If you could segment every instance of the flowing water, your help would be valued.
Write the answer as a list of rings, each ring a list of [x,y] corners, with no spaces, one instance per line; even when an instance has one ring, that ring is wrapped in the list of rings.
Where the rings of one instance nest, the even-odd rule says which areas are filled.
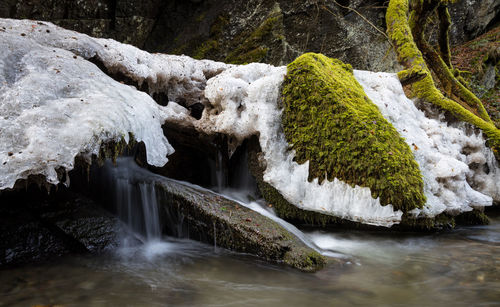
[[[0,306],[60,305],[65,306],[322,306],[380,305],[439,306],[446,304],[457,306],[500,306],[500,217],[493,218],[490,226],[467,227],[436,234],[414,234],[376,233],[341,230],[333,232],[303,232],[273,216],[267,209],[258,206],[258,202],[246,202],[241,189],[224,191],[226,195],[278,221],[310,245],[321,250],[325,255],[346,257],[352,260],[342,267],[329,266],[316,273],[304,273],[279,264],[270,264],[252,256],[232,252],[219,248],[185,239],[162,237],[153,186],[132,178],[141,172],[129,167],[118,167],[110,170],[107,184],[115,193],[113,197],[117,213],[138,235],[139,239],[124,238],[124,245],[115,252],[99,256],[69,256],[54,262],[0,270]]]

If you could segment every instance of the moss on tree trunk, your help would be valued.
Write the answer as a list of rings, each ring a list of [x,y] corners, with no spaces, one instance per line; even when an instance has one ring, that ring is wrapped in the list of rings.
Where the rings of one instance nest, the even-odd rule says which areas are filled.
[[[449,1],[431,0],[414,0],[410,11],[410,0],[390,0],[386,15],[387,31],[390,38],[395,46],[399,62],[407,69],[398,73],[399,78],[404,81],[411,80],[413,76],[420,76],[414,82],[409,85],[411,96],[422,99],[450,112],[460,120],[471,124],[481,129],[488,138],[487,144],[492,148],[498,160],[499,156],[500,144],[500,130],[495,127],[480,100],[456,79],[450,68],[439,54],[424,38],[425,25],[431,13],[440,6],[446,5]],[[431,75],[430,68],[435,73],[448,97],[438,90]],[[440,38],[440,45],[444,45],[446,37],[441,33]],[[448,47],[441,47],[441,52],[449,54]],[[446,22],[443,22],[442,31],[446,30]],[[441,14],[444,14],[444,8],[440,8]],[[445,14],[440,18],[446,18]]]

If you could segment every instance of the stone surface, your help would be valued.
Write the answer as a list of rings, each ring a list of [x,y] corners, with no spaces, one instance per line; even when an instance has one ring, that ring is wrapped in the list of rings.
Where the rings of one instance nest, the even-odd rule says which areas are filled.
[[[115,248],[119,243],[119,235],[126,233],[126,229],[118,219],[100,208],[90,200],[79,195],[65,192],[48,195],[39,190],[30,188],[27,193],[19,192],[3,193],[0,197],[0,255],[0,267],[23,264],[46,260],[70,253],[101,253]]]
[[[304,271],[315,271],[322,268],[326,263],[326,259],[317,252],[307,246],[278,223],[234,201],[225,198],[210,191],[194,186],[186,185],[170,179],[156,176],[154,182],[158,192],[160,207],[160,213],[162,221],[170,221],[174,220],[181,223],[180,225],[167,224],[166,228],[170,227],[169,232],[178,236],[188,236],[189,238],[209,243],[236,251],[252,254],[270,261],[282,262]],[[340,264],[342,260],[336,259],[330,259],[330,261],[336,261]]]
[[[150,0],[143,1],[131,0],[95,0],[73,1],[69,0],[27,1],[5,0],[0,5],[0,17],[40,19],[50,21],[67,28],[99,37],[109,37],[154,52],[184,54],[199,58],[207,58],[221,61],[242,63],[255,61],[279,65],[287,64],[300,54],[307,52],[319,52],[351,64],[354,68],[378,71],[393,71],[398,69],[394,55],[385,36],[372,26],[385,33],[385,17],[386,1],[378,0],[361,1],[357,0],[328,1],[324,0],[293,1],[235,0],[170,1]],[[458,44],[471,39],[492,28],[498,21],[500,2],[495,0],[463,0],[449,7],[453,22],[451,33],[451,44]],[[365,18],[342,6],[354,9]]]

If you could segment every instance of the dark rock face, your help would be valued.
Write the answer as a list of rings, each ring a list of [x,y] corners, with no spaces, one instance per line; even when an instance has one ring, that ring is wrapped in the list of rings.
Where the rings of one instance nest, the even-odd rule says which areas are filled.
[[[204,0],[190,1],[172,0],[168,1],[154,0],[93,0],[75,1],[67,0],[27,1],[5,0],[0,5],[0,17],[40,19],[50,21],[67,28],[99,37],[110,37],[122,42],[133,44],[148,51],[190,55],[196,58],[206,58],[233,63],[264,62],[276,65],[287,64],[304,52],[319,52],[351,64],[357,69],[384,70],[397,70],[395,57],[386,38],[381,32],[385,32],[385,17],[386,1],[378,0],[347,0],[329,1],[323,0],[293,1],[277,0],[272,1],[254,0],[245,1],[235,0]],[[471,39],[493,27],[499,20],[500,3],[495,0],[462,0],[450,7],[453,23],[451,38],[452,44],[458,44]],[[365,17],[362,19],[353,9]]]
[[[496,0],[462,0],[450,6],[450,13],[453,23],[450,35],[450,43],[453,45],[457,45],[473,39],[491,29],[500,23],[500,1]]]
[[[45,1],[39,0],[25,1],[5,0],[0,5],[0,16],[21,19],[33,19],[50,21],[65,28],[74,30],[98,37],[110,37],[122,42],[129,43],[141,47],[143,46],[151,31],[154,25],[158,10],[162,1],[157,0],[141,1],[93,0],[78,1],[68,0],[51,0]]]
[[[0,196],[0,247],[0,266],[21,264],[41,261],[71,253],[99,253],[115,248],[119,244],[118,235],[126,231],[122,223],[115,217],[100,208],[90,200],[78,195],[62,193],[55,196],[49,196],[31,188],[28,193],[5,193]]]

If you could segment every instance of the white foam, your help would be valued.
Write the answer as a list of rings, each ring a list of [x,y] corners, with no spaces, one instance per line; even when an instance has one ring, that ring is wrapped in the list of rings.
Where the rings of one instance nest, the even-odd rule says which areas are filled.
[[[469,211],[476,207],[488,206],[492,204],[492,197],[496,200],[500,200],[500,183],[499,168],[491,150],[485,146],[485,141],[480,133],[468,135],[464,126],[452,127],[442,120],[426,118],[422,111],[418,110],[413,102],[405,96],[403,89],[396,75],[389,73],[376,73],[365,71],[354,71],[355,77],[363,87],[367,95],[378,107],[383,115],[405,139],[412,150],[424,178],[424,191],[428,201],[422,210],[414,210],[414,215],[432,217],[440,213],[445,212],[452,214]]]

